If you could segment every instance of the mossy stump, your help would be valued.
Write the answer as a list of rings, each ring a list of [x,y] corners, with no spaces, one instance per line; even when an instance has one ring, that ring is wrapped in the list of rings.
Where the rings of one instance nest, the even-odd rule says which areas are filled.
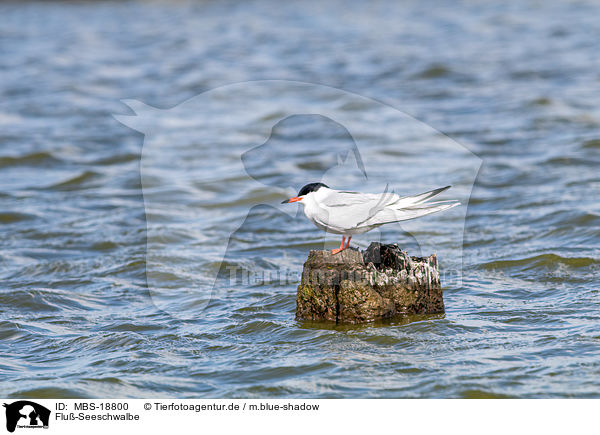
[[[396,245],[384,245],[374,242],[363,252],[351,248],[334,255],[329,251],[310,251],[308,258],[304,265],[301,282],[297,291],[296,318],[301,320],[328,321],[339,323],[360,323],[412,314],[432,314],[445,312],[436,255],[432,255],[426,258],[410,257]]]

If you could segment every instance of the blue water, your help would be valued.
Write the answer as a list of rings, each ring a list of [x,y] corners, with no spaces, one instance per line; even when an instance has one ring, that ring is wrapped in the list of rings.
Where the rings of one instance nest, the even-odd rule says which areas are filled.
[[[425,397],[598,397],[600,389],[600,108],[599,5],[591,1],[439,4],[435,2],[200,2],[2,2],[0,13],[0,397]],[[353,238],[353,245],[364,249],[372,239],[398,243],[412,255],[439,254],[446,313],[358,326],[305,323],[294,320],[297,279],[309,250],[337,247],[339,239],[314,229],[293,204],[286,208],[278,204],[308,182],[322,180],[336,188],[378,191],[388,186],[405,195],[453,183],[445,198],[460,198],[461,208]],[[249,279],[229,280],[229,270],[244,271]],[[357,163],[355,149],[359,150],[367,178]]]

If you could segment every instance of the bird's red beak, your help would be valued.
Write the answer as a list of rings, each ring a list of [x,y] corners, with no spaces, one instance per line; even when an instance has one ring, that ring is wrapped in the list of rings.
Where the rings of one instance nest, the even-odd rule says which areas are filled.
[[[287,203],[297,202],[303,199],[300,197],[293,197],[289,199],[282,202],[282,204]]]

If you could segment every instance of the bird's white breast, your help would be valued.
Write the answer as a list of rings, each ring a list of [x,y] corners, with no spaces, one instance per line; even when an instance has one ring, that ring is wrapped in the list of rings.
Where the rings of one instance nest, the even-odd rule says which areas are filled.
[[[347,234],[347,228],[340,226],[336,219],[335,213],[332,212],[329,207],[326,207],[321,204],[321,200],[329,194],[330,189],[322,188],[317,191],[309,194],[303,199],[304,211],[307,218],[318,228],[330,233],[337,234]]]

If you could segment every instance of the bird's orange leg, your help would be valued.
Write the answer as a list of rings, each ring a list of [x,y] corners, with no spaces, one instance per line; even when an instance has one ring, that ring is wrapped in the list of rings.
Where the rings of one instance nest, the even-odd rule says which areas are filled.
[[[346,239],[344,235],[341,243],[340,248],[334,249],[330,252],[333,254],[336,254],[344,250],[345,239]]]
[[[350,244],[350,239],[351,241],[352,236],[349,236],[347,242],[347,243],[344,249],[348,249]]]

